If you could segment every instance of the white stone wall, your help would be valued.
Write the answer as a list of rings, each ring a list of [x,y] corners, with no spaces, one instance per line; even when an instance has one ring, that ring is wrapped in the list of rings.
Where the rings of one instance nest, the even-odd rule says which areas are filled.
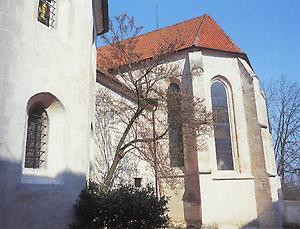
[[[98,112],[102,108],[96,109],[97,117],[95,123],[95,158],[92,163],[93,171],[93,179],[98,182],[103,182],[103,176],[108,171],[107,166],[108,162],[111,166],[115,153],[116,147],[127,125],[120,119],[127,120],[126,116],[121,114],[117,115],[117,111],[112,110],[103,102],[103,111],[111,110],[105,114]],[[142,178],[142,186],[149,184],[154,186],[155,182],[153,169],[148,162],[142,160],[138,155],[138,151],[129,151],[119,163],[114,181],[115,185],[121,184],[126,185],[134,185],[134,178]],[[128,106],[135,107],[132,101],[130,101],[118,94],[106,88],[102,85],[98,83],[97,86],[97,92],[104,92],[113,97],[115,102],[122,103],[128,103]],[[108,124],[105,128],[101,129],[97,122],[107,122]],[[132,137],[127,138],[127,142],[133,140],[131,132],[128,134]],[[101,96],[97,101],[101,106]],[[110,138],[109,142],[102,139],[104,138]]]
[[[203,68],[203,73],[193,76],[192,87],[192,91],[195,97],[205,98],[207,108],[211,108],[211,102],[210,87],[211,83],[214,79],[218,79],[226,83],[228,87],[228,91],[232,140],[235,171],[218,171],[217,166],[216,155],[213,135],[207,140],[207,147],[198,152],[198,159],[199,165],[203,222],[204,225],[222,228],[227,228],[254,227],[257,220],[257,211],[254,182],[254,178],[251,173],[251,163],[250,159],[251,147],[248,142],[248,133],[246,122],[245,105],[243,99],[243,85],[241,77],[246,77],[242,75],[238,64],[239,58],[233,55],[219,52],[206,50],[206,51],[197,51],[192,53],[184,52],[178,53],[170,63],[179,65],[183,72],[182,85],[187,88],[185,77],[189,77],[189,69],[195,65],[199,67]],[[258,86],[258,81],[254,81],[255,87],[256,97],[251,99],[256,100],[256,105],[259,112],[258,117],[259,122],[267,127],[262,130],[262,136],[266,163],[268,173],[273,176],[276,174],[271,138],[268,129],[266,109],[264,99]],[[165,190],[166,195],[171,195],[170,207],[170,215],[176,223],[184,223],[184,206],[182,202],[184,191],[183,189],[175,192],[171,190]],[[272,198],[274,205],[275,212],[280,219],[280,212],[278,211],[278,191],[280,191],[280,185],[276,178],[270,178]],[[249,71],[252,70],[244,60],[244,63]]]
[[[255,94],[256,104],[258,108],[258,113],[257,113],[260,126],[261,126],[262,138],[263,136],[264,151],[266,152],[265,156],[267,172],[275,177],[277,173],[275,160],[275,156],[273,148],[272,137],[270,132],[270,128],[269,126],[267,109],[266,104],[266,99],[264,93],[260,87],[258,78],[254,77],[255,90]]]
[[[199,167],[200,173],[208,173],[200,176],[203,219],[203,224],[213,226],[220,228],[238,228],[253,221],[257,218],[253,179],[250,168],[249,148],[246,125],[245,124],[246,119],[242,97],[242,84],[240,78],[240,72],[237,63],[237,58],[228,54],[210,51],[198,52],[199,59],[202,59],[203,71],[200,77],[195,77],[193,83],[194,95],[205,99],[207,107],[211,109],[211,101],[210,86],[212,81],[217,79],[226,84],[228,97],[229,115],[231,126],[232,141],[234,164],[234,171],[217,171],[217,164],[214,140],[213,134],[208,140],[207,149],[198,153],[199,157]]]
[[[239,69],[237,63],[237,59],[227,54],[223,54],[215,52],[208,52],[203,53],[203,61],[204,71],[202,76],[197,79],[197,83],[195,79],[194,91],[200,96],[205,98],[207,107],[211,108],[211,101],[210,86],[213,79],[218,79],[225,83],[226,83],[228,96],[228,106],[229,106],[232,140],[234,159],[234,164],[236,175],[243,174],[247,176],[250,175],[250,169],[249,146],[247,136],[247,131],[245,123],[246,119],[242,97],[242,86]],[[221,173],[217,171],[216,156],[214,142],[214,137],[211,137],[209,141],[208,149],[210,160],[210,168],[213,173]],[[198,84],[202,84],[202,88],[198,88]]]
[[[38,0],[19,1],[15,0],[1,0],[0,5],[0,175],[0,228],[66,228],[71,219],[72,207],[80,191],[85,184],[89,169],[89,156],[92,144],[93,136],[91,132],[91,124],[94,120],[95,68],[95,45],[93,41],[93,34],[92,1],[57,1],[55,29],[49,28],[37,21]],[[50,93],[58,99],[61,112],[59,118],[54,111],[56,106],[49,107],[49,138],[46,172],[34,171],[24,171],[23,166],[26,137],[27,109],[27,104],[30,98],[39,93]]]
[[[50,29],[37,21],[38,0],[17,1],[13,0],[0,0],[0,228],[65,228],[71,219],[72,207],[89,174],[89,163],[94,161],[93,147],[94,149],[92,128],[94,120],[95,70],[95,50],[92,33],[92,14],[91,1],[57,1],[55,29]],[[213,79],[218,78],[228,84],[229,104],[235,163],[235,171],[217,171],[216,155],[213,135],[208,139],[207,147],[198,152],[198,162],[200,175],[203,224],[223,228],[238,228],[252,223],[257,217],[253,178],[251,172],[250,156],[251,148],[248,142],[245,109],[243,101],[241,74],[238,64],[239,59],[230,54],[212,51],[197,51],[192,54],[186,52],[178,53],[170,63],[180,65],[183,73],[182,84],[185,89],[189,87],[189,71],[193,64],[199,65],[203,69],[203,73],[193,77],[191,91],[196,97],[205,98],[207,107],[211,108],[210,86]],[[44,171],[25,170],[23,166],[26,137],[27,104],[31,97],[39,93],[49,93],[56,97],[58,101],[48,108],[49,118],[49,142],[47,158],[47,166]],[[254,77],[256,107],[259,111],[257,115],[260,124],[267,126],[262,132],[267,171],[274,176],[275,168],[270,136],[268,130],[264,100],[259,88],[257,79]],[[167,189],[165,194],[172,194],[170,215],[178,222],[184,222],[184,208],[182,201],[184,189],[179,189],[175,193]],[[154,181],[148,171],[147,165],[141,162],[138,166],[139,174],[133,175],[146,177],[146,181]],[[274,204],[278,201],[278,190],[280,186],[275,177],[271,182],[272,196]]]

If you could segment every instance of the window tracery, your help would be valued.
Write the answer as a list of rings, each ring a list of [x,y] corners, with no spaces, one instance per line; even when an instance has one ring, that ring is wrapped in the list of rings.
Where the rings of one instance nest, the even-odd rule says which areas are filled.
[[[214,81],[211,86],[211,91],[212,109],[215,114],[217,113],[219,115],[215,115],[214,122],[214,130],[215,146],[217,161],[217,166],[218,170],[234,170],[233,156],[232,141],[232,135],[230,125],[230,117],[227,91],[225,85],[219,81]]]

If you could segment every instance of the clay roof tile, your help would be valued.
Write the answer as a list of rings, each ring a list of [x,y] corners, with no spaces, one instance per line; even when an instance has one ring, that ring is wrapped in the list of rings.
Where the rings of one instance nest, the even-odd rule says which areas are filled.
[[[159,47],[166,37],[171,38],[175,36],[180,36],[183,40],[183,45],[180,46],[180,50],[191,47],[196,46],[196,47],[212,49],[228,52],[239,53],[243,53],[241,49],[239,49],[229,37],[213,19],[209,15],[205,14],[205,15],[190,19],[186,21],[180,22],[174,25],[169,26],[150,32],[140,35],[136,37],[137,41],[135,47],[135,51],[140,54],[140,61],[145,60],[151,58]],[[102,68],[109,69],[123,65],[120,63],[113,63],[109,67],[103,60],[103,54],[107,54],[111,51],[111,46],[109,45],[97,49],[98,56],[97,59],[97,65]]]

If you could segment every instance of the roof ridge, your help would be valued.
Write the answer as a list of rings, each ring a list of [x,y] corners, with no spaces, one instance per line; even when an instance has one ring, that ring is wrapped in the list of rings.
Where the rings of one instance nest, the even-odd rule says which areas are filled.
[[[177,26],[188,22],[191,21],[202,18],[202,22],[203,20],[203,18],[206,14],[199,16],[185,20],[186,21],[181,21],[174,24],[170,25],[160,28],[159,28],[155,30],[140,34],[134,37],[134,38],[138,38],[149,34],[155,33],[155,32],[170,28],[175,27]],[[99,49],[106,46],[110,46],[109,45],[105,45],[103,46],[97,47],[97,49]],[[130,38],[128,38],[120,42],[123,42],[132,38],[131,36]]]
[[[244,51],[240,49],[230,37],[223,29],[213,18],[208,15],[207,16],[211,21],[215,23],[224,34],[229,41],[230,42],[239,50],[242,52]]]
[[[200,17],[202,17],[202,19],[199,26],[197,31],[195,35],[195,37],[192,44],[195,46],[196,46],[198,41],[200,38],[198,35],[200,35],[200,30],[202,29],[203,23],[208,14],[206,13]]]

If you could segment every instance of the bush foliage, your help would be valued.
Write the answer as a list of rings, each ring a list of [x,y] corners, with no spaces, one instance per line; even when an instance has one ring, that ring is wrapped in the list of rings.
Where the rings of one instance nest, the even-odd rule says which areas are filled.
[[[110,190],[105,187],[91,182],[90,185],[82,191],[75,206],[76,222],[69,226],[72,229],[100,229],[104,228],[113,229],[126,228],[130,229],[143,228],[147,229],[162,228],[168,227],[170,222],[167,212],[168,210],[167,206],[168,198],[164,196],[160,198],[156,197],[153,189],[149,186],[142,188],[137,188],[130,186],[121,186],[118,188]]]

